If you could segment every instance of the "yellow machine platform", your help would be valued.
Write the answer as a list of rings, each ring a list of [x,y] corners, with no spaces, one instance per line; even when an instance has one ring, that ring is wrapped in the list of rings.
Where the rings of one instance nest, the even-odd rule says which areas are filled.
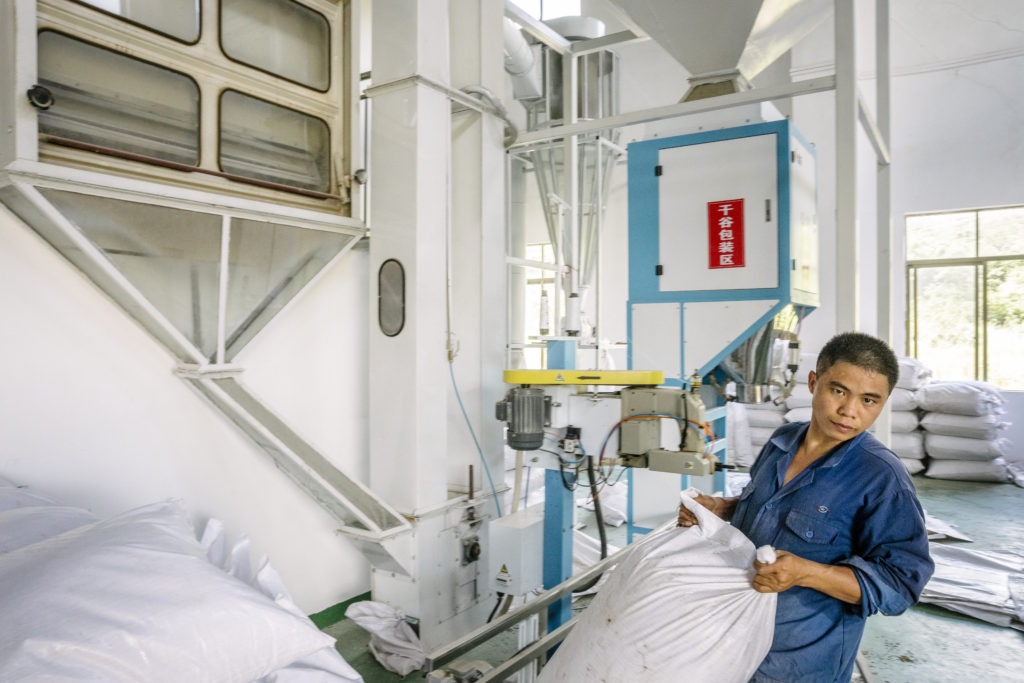
[[[517,385],[600,385],[623,386],[658,386],[664,382],[664,373],[660,371],[618,370],[546,370],[505,370],[503,377],[505,383]]]

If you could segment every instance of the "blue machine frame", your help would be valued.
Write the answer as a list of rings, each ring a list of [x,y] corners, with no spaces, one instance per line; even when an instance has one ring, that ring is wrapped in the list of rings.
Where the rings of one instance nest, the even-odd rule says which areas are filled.
[[[634,335],[633,304],[773,300],[778,301],[713,357],[696,367],[702,376],[710,372],[736,348],[789,304],[801,307],[801,316],[818,305],[817,292],[806,292],[794,287],[792,275],[795,261],[790,255],[794,246],[791,233],[791,161],[794,157],[793,136],[813,157],[813,149],[786,120],[782,120],[632,143],[628,148],[629,198],[629,295],[627,319],[629,340],[628,363],[633,368]],[[664,262],[659,250],[661,184],[656,170],[659,166],[659,154],[665,149],[765,135],[776,136],[776,154],[778,245],[777,285],[773,287],[746,289],[717,289],[662,291],[656,267]],[[666,384],[685,385],[686,379],[666,378]],[[684,338],[684,320],[680,314],[680,339]],[[683,360],[683,370],[692,370],[692,364],[687,366]]]

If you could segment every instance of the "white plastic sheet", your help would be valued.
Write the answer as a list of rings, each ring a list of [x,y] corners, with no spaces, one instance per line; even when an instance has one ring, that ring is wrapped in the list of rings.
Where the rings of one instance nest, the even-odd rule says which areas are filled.
[[[921,594],[921,602],[933,604],[995,624],[1024,631],[1024,554],[1011,551],[982,551],[931,543],[930,554],[936,565],[935,572]]]
[[[540,675],[538,683],[569,682],[614,682],[675,683],[679,681],[712,681],[716,683],[747,682],[769,650],[773,638],[776,594],[756,592],[751,586],[755,548],[742,533],[687,497],[682,503],[698,517],[699,525],[687,528],[672,528],[654,533],[633,546],[615,568],[604,585]]]
[[[418,637],[410,625],[399,611],[387,604],[374,601],[362,601],[350,605],[347,609],[345,615],[371,634],[369,648],[376,659],[384,668],[403,676],[421,668],[426,661],[426,657]]]

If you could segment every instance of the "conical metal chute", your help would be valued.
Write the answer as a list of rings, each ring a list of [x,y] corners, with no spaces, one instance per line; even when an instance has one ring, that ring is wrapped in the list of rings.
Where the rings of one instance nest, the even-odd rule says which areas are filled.
[[[619,132],[616,128],[579,137],[576,152],[578,186],[574,198],[567,183],[565,143],[560,137],[538,146],[528,152],[534,169],[550,242],[561,265],[566,266],[569,274],[562,288],[568,296],[566,334],[578,334],[579,326],[573,320],[571,306],[575,302],[577,314],[583,296],[594,278],[601,220],[609,186],[608,179],[622,151],[618,146]],[[601,50],[577,57],[576,120],[602,119],[618,113],[617,56],[608,50]],[[565,124],[562,54],[542,46],[540,59],[543,76],[543,97],[526,103],[529,130],[556,128]],[[570,41],[597,38],[604,34],[604,25],[599,21],[586,17],[563,17],[546,23]]]
[[[832,0],[719,0],[715,2],[704,0],[611,0],[690,73],[690,86],[682,101],[750,89],[750,81],[801,40],[830,15],[833,5]]]
[[[792,391],[799,363],[799,343],[797,332],[800,318],[792,306],[787,306],[763,326],[755,331],[729,354],[718,366],[721,371],[735,386],[735,400],[740,403],[754,404],[783,400]]]

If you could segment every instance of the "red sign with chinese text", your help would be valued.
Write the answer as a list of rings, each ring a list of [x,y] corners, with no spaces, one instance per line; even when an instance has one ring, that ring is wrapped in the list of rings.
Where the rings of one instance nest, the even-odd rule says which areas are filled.
[[[744,267],[744,199],[739,199],[708,202],[708,225],[709,269]]]

